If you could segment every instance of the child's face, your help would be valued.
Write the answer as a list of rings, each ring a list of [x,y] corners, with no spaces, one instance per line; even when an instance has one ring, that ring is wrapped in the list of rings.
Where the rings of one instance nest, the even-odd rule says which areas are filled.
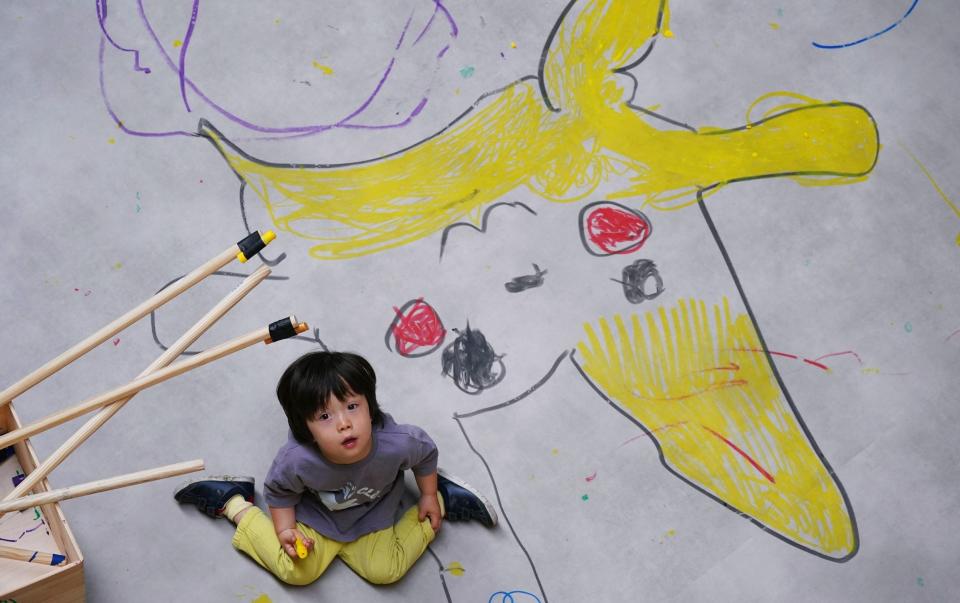
[[[372,450],[372,426],[370,410],[365,396],[349,392],[343,401],[331,395],[324,408],[314,417],[307,421],[307,426],[325,458],[331,462],[338,464],[350,464],[363,460]]]

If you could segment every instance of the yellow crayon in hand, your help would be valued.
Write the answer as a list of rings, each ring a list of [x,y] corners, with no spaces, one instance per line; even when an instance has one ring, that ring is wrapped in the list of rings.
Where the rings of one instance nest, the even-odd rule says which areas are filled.
[[[298,535],[295,540],[295,544],[297,555],[300,559],[305,559],[308,555],[308,550]]]

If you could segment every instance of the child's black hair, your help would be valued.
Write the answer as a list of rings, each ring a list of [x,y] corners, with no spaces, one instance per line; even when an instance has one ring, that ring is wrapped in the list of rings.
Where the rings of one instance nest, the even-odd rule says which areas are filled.
[[[313,438],[306,423],[325,408],[331,394],[341,401],[351,392],[365,397],[368,403],[372,425],[383,426],[383,414],[376,399],[376,375],[368,361],[357,354],[346,352],[315,351],[301,356],[285,370],[277,385],[277,396],[287,417],[289,426],[295,438],[302,443],[312,442]]]

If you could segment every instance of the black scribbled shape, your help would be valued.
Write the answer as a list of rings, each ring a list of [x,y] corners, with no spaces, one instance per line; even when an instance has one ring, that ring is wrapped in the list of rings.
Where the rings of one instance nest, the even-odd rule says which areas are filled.
[[[506,370],[502,360],[503,355],[497,355],[482,333],[469,327],[469,322],[464,330],[452,329],[459,336],[442,351],[442,374],[451,377],[459,390],[471,395],[477,395],[484,390],[497,384],[505,377]]]
[[[445,248],[450,231],[457,227],[468,227],[478,232],[483,233],[487,231],[489,217],[494,208],[505,206],[510,207],[520,207],[535,216],[538,213],[522,202],[499,202],[491,205],[484,211],[481,221],[481,226],[479,227],[469,222],[458,222],[450,225],[444,228],[441,239],[440,252],[440,260],[442,261]]]
[[[532,264],[536,274],[530,275],[526,275],[515,277],[509,282],[504,284],[507,291],[513,293],[524,291],[524,290],[541,286],[544,282],[543,275],[547,274],[547,270],[541,270],[537,264]]]
[[[170,347],[162,342],[158,334],[157,321],[157,309],[150,312],[150,326],[153,339],[156,344],[161,350],[165,351]],[[315,328],[313,336],[298,335],[288,339],[297,339],[317,344],[325,351],[329,351],[326,345],[319,337],[319,328]],[[238,278],[245,278],[250,275],[226,271],[214,271],[211,276],[224,276]],[[165,289],[186,276],[187,275],[181,275],[169,281],[158,290],[157,293]],[[266,277],[267,281],[289,280],[289,277],[283,276],[271,275]],[[181,356],[188,356],[202,353],[205,350],[186,350],[181,353]],[[285,253],[284,253],[273,263],[277,263],[285,258]],[[259,257],[266,263],[270,263],[261,256]],[[1,599],[0,603],[4,603]]]
[[[639,259],[624,268],[622,272],[622,280],[610,279],[622,285],[625,297],[630,303],[638,304],[646,300],[651,300],[663,293],[664,289],[663,281],[655,264],[652,260],[644,259]],[[655,282],[655,290],[651,293],[645,292],[646,282],[652,278]]]

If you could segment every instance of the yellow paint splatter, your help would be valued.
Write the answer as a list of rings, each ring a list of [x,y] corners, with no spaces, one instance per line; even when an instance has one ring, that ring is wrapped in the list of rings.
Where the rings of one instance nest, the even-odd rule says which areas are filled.
[[[260,594],[260,595],[251,601],[251,603],[272,603],[272,599],[268,595],[264,594]]]
[[[555,203],[587,200],[602,185],[607,199],[631,198],[655,209],[672,210],[695,204],[698,190],[716,191],[732,181],[787,175],[803,185],[831,185],[858,181],[873,169],[878,150],[876,123],[861,106],[838,102],[822,102],[791,93],[772,93],[757,100],[788,96],[789,103],[776,105],[748,127],[658,130],[659,121],[628,107],[632,84],[615,71],[640,57],[658,31],[668,32],[668,7],[658,0],[636,0],[632,2],[575,4],[551,39],[542,67],[542,81],[522,80],[482,99],[470,112],[438,134],[398,154],[371,161],[332,167],[283,166],[252,158],[204,122],[200,131],[214,143],[231,167],[261,199],[277,228],[316,242],[309,253],[317,259],[340,259],[377,253],[430,236],[454,222],[467,220],[479,226],[485,207],[521,187]]]
[[[515,42],[511,42],[510,44],[511,48],[516,49],[517,47],[517,43]]]
[[[557,456],[559,454],[559,450],[557,448],[553,448],[551,451],[551,453],[553,456]]]
[[[279,25],[281,22],[282,21],[278,18],[277,17],[274,21],[275,26],[276,25]]]
[[[645,108],[650,111],[654,111],[658,110],[661,106],[661,104],[656,104]]]
[[[861,369],[862,374],[879,374],[880,372],[880,368],[866,367]]]
[[[113,265],[113,269],[117,270],[121,269],[123,265],[121,262],[118,262]]]
[[[172,42],[172,46],[175,48],[179,48],[183,45],[183,41],[179,39],[177,39]]]
[[[585,324],[586,338],[577,347],[585,374],[605,395],[636,417],[659,445],[665,465],[729,506],[761,523],[764,527],[805,548],[838,559],[850,555],[857,547],[849,510],[836,482],[805,434],[777,382],[762,347],[747,314],[733,314],[727,299],[712,307],[694,299],[625,319],[616,314],[611,321],[600,319],[597,326]]]
[[[312,61],[312,66],[317,69],[321,70],[324,74],[329,75],[333,75],[334,71],[331,67],[324,65],[315,60]]]
[[[109,143],[107,144],[114,144],[116,143],[116,139],[113,137],[109,137],[107,142]]]
[[[450,573],[455,576],[462,576],[466,571],[463,567],[459,562],[452,562],[443,570]]]
[[[932,175],[928,170],[910,150],[905,147],[904,143],[899,143],[901,147],[914,161],[920,168],[943,200],[958,218],[960,218],[960,210],[957,206],[946,194],[935,180]],[[960,247],[960,234],[959,232],[954,242]]]
[[[780,27],[779,23],[771,22],[769,24],[770,28],[774,30],[778,30]]]
[[[674,529],[669,529],[666,535],[669,537],[671,537],[675,536],[676,532]]]

